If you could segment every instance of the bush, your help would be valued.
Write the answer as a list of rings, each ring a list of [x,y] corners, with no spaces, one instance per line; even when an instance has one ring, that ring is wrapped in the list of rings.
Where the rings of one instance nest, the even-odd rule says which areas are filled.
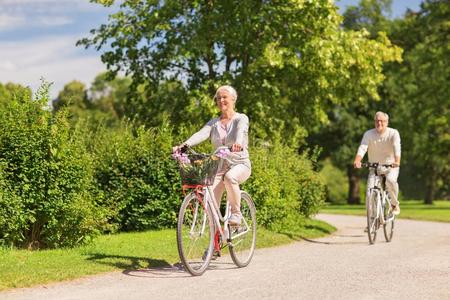
[[[323,162],[323,167],[319,174],[325,183],[326,185],[327,197],[327,201],[333,203],[346,203],[348,195],[348,178],[346,173],[340,169],[334,166],[329,159],[328,159]]]
[[[122,230],[129,231],[134,230],[157,229],[175,226],[178,211],[182,197],[180,179],[177,166],[170,156],[172,146],[183,138],[174,138],[170,127],[165,123],[160,128],[147,129],[140,127],[134,130],[132,125],[124,123],[118,130],[102,130],[96,134],[96,139],[91,141],[96,163],[95,179],[102,196],[97,198],[98,204],[109,209],[109,220],[111,231]],[[252,176],[243,186],[254,198],[258,211],[258,224],[269,227],[284,220],[291,215],[308,217],[316,213],[323,202],[325,195],[324,185],[318,175],[313,169],[311,158],[304,154],[299,156],[296,151],[278,143],[271,147],[257,146],[251,148]],[[207,141],[195,148],[200,152],[210,152],[210,146]]]
[[[81,133],[79,129],[71,130],[64,112],[54,115],[45,108],[48,102],[48,85],[44,83],[36,96],[37,100],[31,100],[30,97],[12,98],[0,113],[0,149],[1,179],[0,194],[2,203],[0,213],[0,227],[5,230],[0,231],[0,243],[11,245],[27,245],[32,248],[73,246],[88,241],[99,232],[103,213],[95,206],[90,193],[92,186],[92,164],[80,137]]]
[[[0,166],[0,237],[0,245],[13,246],[17,242],[24,241],[24,233],[27,226],[25,210],[24,204],[21,198],[17,196],[14,192],[9,189],[3,178],[3,166]]]
[[[171,129],[164,124],[158,129],[147,129],[140,127],[135,130],[131,125],[124,123],[121,127],[115,130],[102,130],[98,132],[93,150],[96,163],[95,179],[98,187],[102,192],[102,196],[98,200],[99,204],[109,209],[109,221],[112,231],[119,230],[129,231],[134,230],[157,229],[176,226],[176,213],[180,204],[181,192],[181,187],[176,164],[171,158],[171,148],[173,144]]]
[[[74,246],[88,241],[101,231],[106,232],[157,229],[175,226],[182,195],[177,163],[171,157],[171,147],[183,140],[189,131],[188,127],[178,127],[179,136],[174,137],[171,127],[165,122],[157,128],[147,128],[124,122],[115,124],[115,128],[102,128],[91,131],[94,123],[80,119],[71,127],[64,109],[55,114],[45,109],[48,101],[48,86],[44,85],[33,102],[27,94],[2,102],[6,104],[0,108],[0,244],[12,246],[27,245],[32,248]],[[258,223],[269,228],[277,228],[287,220],[297,220],[301,217],[309,217],[317,212],[325,196],[323,183],[314,170],[311,156],[301,154],[275,141],[272,146],[251,146],[252,176],[243,186],[252,196],[257,207]],[[196,150],[210,152],[211,146],[206,141]]]
[[[324,185],[318,175],[313,169],[311,160],[306,154],[298,155],[296,151],[276,142],[273,146],[269,147],[260,146],[251,148],[252,174],[249,180],[243,186],[252,196],[257,207],[258,223],[267,227],[271,227],[279,223],[281,223],[291,215],[300,215],[308,217],[317,213],[324,200],[325,194],[325,190]]]

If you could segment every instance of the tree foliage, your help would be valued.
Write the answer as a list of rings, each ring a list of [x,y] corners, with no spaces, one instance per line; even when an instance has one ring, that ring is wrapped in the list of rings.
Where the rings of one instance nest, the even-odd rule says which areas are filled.
[[[348,179],[349,185],[347,200],[349,204],[361,203],[359,187],[359,181],[363,172],[354,169],[352,163],[358,146],[365,131],[373,127],[373,116],[376,111],[381,110],[389,112],[390,108],[386,103],[383,90],[381,92],[363,95],[363,99],[358,98],[358,93],[353,93],[349,95],[350,102],[338,103],[328,111],[329,124],[313,132],[308,141],[314,145],[320,145],[324,150],[321,157],[330,157],[333,164],[344,171]],[[351,6],[345,11],[344,16],[343,27],[349,34],[357,30],[360,32],[371,32],[368,36],[372,41],[386,38],[386,33],[383,31],[389,31],[390,20],[386,17],[389,15],[391,0],[361,0],[357,6]],[[396,54],[395,61],[400,61],[399,55],[402,51],[396,47]],[[379,74],[374,75],[385,78],[384,72]],[[379,67],[384,70],[386,63]]]
[[[343,14],[344,17],[343,26],[348,29],[353,30],[362,30],[363,28],[369,31],[373,37],[377,36],[380,31],[389,33],[391,20],[389,18],[391,12],[392,0],[361,0],[357,6],[349,6]]]
[[[448,189],[450,158],[448,149],[450,149],[450,90],[449,83],[450,66],[449,62],[450,50],[448,43],[450,36],[450,6],[448,0],[427,0],[421,6],[421,10],[415,14],[410,14],[402,21],[397,23],[392,38],[405,48],[404,64],[389,70],[389,79],[387,83],[388,94],[391,99],[397,99],[396,114],[402,117],[402,121],[398,124],[403,133],[403,141],[406,163],[413,167],[415,175],[419,173],[418,180],[424,182],[426,190],[425,203],[431,203],[436,196],[448,197],[449,193]]]
[[[64,111],[54,114],[47,109],[49,85],[44,83],[33,101],[29,96],[9,98],[5,107],[0,110],[0,245],[24,245],[31,248],[72,246],[86,242],[98,233],[102,225],[102,210],[94,203],[92,195],[92,161],[87,153],[81,138],[83,131],[79,128],[71,129]]]
[[[169,101],[175,107],[184,107],[204,111],[201,115],[207,115],[212,104],[205,105],[216,87],[223,83],[229,83],[237,87],[239,95],[238,108],[250,116],[255,136],[264,139],[277,133],[295,145],[305,137],[308,131],[328,121],[326,111],[338,103],[345,103],[351,99],[363,101],[369,96],[377,98],[377,87],[382,80],[381,67],[383,62],[398,59],[399,52],[384,35],[375,40],[369,40],[367,32],[345,32],[340,27],[341,19],[333,2],[328,0],[313,1],[287,0],[275,3],[263,1],[167,1],[127,0],[122,2],[120,11],[110,16],[110,22],[91,31],[92,36],[81,40],[78,44],[103,50],[102,59],[113,74],[122,71],[132,77],[134,90],[137,91],[140,84],[145,84],[145,89],[154,93],[162,82],[178,81],[185,89],[184,99],[156,97],[149,101]],[[146,98],[134,97],[133,107],[144,106]],[[147,110],[150,116],[160,112]],[[165,108],[165,105],[155,104],[155,108]]]

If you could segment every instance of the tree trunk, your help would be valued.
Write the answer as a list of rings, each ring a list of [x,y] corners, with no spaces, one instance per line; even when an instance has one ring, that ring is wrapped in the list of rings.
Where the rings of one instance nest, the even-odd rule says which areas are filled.
[[[424,202],[426,204],[432,205],[435,197],[436,187],[436,180],[437,174],[435,166],[431,166],[430,171],[427,177],[426,190],[426,192]]]
[[[360,192],[360,188],[359,184],[360,180],[359,175],[356,169],[355,170],[351,164],[347,168],[347,173],[349,184],[349,190],[347,203],[350,204],[359,204],[361,203]]]

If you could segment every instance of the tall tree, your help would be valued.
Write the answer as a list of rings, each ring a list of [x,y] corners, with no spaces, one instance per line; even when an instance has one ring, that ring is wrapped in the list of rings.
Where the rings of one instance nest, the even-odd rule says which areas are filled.
[[[349,184],[349,188],[347,200],[347,204],[358,204],[361,202],[360,191],[360,184],[361,172],[353,168],[352,162],[364,131],[374,126],[373,123],[373,116],[376,111],[380,110],[389,111],[389,105],[386,105],[386,101],[376,94],[359,95],[357,93],[349,95],[350,101],[338,104],[328,112],[328,118],[330,121],[328,125],[313,133],[309,139],[309,143],[321,145],[324,149],[322,157],[330,157],[334,165],[346,171]],[[350,33],[356,30],[370,33],[370,38],[373,40],[385,38],[385,30],[388,31],[390,22],[388,17],[392,0],[361,0],[358,6],[350,6],[344,13],[343,27]],[[400,61],[400,49],[396,48],[397,52],[396,60]],[[383,74],[382,79],[385,78]]]
[[[123,71],[133,79],[132,90],[138,91],[138,86],[143,85],[151,96],[162,82],[180,82],[186,91],[182,104],[189,110],[203,110],[205,116],[213,109],[211,95],[216,87],[223,83],[230,83],[236,87],[239,93],[238,108],[248,114],[252,120],[252,130],[257,137],[264,139],[276,135],[283,137],[286,142],[297,147],[308,132],[327,122],[327,111],[337,104],[347,103],[351,98],[363,102],[370,97],[377,98],[377,87],[383,79],[381,68],[383,62],[398,59],[399,53],[383,35],[375,40],[369,39],[367,32],[343,31],[340,26],[341,19],[332,0],[305,1],[291,0],[274,2],[252,0],[246,1],[229,0],[225,1],[124,0],[119,12],[110,16],[110,22],[91,31],[92,37],[81,40],[78,44],[104,51],[102,59],[112,73]],[[135,107],[138,102],[148,101],[148,97],[128,97]],[[169,101],[170,97],[154,97],[151,101]],[[93,1],[110,6],[114,1]],[[165,105],[154,105],[166,109]]]
[[[12,99],[18,99],[31,98],[32,93],[30,88],[23,86],[19,84],[9,82],[5,84],[0,83],[0,106],[5,106]]]
[[[74,80],[65,85],[62,91],[60,91],[57,98],[52,102],[54,110],[57,111],[64,107],[68,107],[71,115],[76,118],[83,113],[83,110],[87,109],[89,105],[86,86],[82,82]]]
[[[389,33],[390,29],[390,16],[392,12],[392,0],[361,0],[357,6],[349,6],[344,13],[344,18],[343,25],[346,29],[355,30],[362,30],[363,28],[369,31],[372,37],[376,37],[380,31]]]
[[[398,23],[392,36],[394,40],[405,48],[404,63],[398,68],[390,70],[387,86],[388,94],[391,99],[398,99],[400,104],[396,108],[396,113],[402,117],[401,128],[404,133],[402,137],[406,163],[412,166],[422,176],[418,178],[424,182],[426,190],[424,202],[431,205],[436,196],[448,197],[449,193],[450,151],[450,84],[450,50],[449,46],[450,34],[450,2],[446,0],[429,0],[422,3],[419,13],[410,13],[403,21]]]

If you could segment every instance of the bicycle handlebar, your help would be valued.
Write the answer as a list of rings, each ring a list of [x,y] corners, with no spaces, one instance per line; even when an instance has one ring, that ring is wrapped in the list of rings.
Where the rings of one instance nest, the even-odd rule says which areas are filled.
[[[202,153],[198,153],[191,148],[191,147],[187,145],[184,145],[178,150],[182,153],[188,153],[188,152],[193,154],[200,155],[206,155],[208,154]],[[220,150],[222,149],[226,149],[232,152],[232,146],[221,146],[216,149],[215,149],[214,153],[216,153]]]
[[[381,166],[389,168],[395,168],[395,165],[393,164],[383,164],[375,163],[365,162],[367,163],[362,163],[361,165],[362,167],[373,168],[378,168],[376,167]]]

